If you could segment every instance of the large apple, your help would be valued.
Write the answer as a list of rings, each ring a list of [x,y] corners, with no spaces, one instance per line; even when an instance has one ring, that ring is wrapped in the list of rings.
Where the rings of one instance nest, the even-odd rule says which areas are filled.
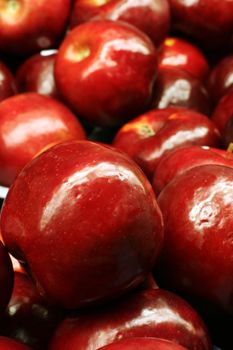
[[[4,63],[0,62],[0,101],[1,101],[15,94],[16,94],[16,83],[14,78],[11,72]]]
[[[0,283],[1,287],[0,304],[0,310],[1,314],[6,307],[10,299],[11,293],[12,293],[13,283],[13,270],[11,261],[6,249],[0,240],[0,266],[1,264],[0,273]]]
[[[116,20],[128,22],[147,34],[152,40],[156,46],[159,45],[166,36],[168,32],[170,23],[170,10],[168,0],[146,0],[142,1],[122,0],[75,0],[71,18],[71,27],[73,27],[94,18]]]
[[[85,133],[83,128],[75,116],[66,106],[51,98],[34,93],[25,93],[8,98],[0,103],[0,183],[6,186],[10,186],[16,176],[23,167],[30,160],[46,148],[54,144],[65,140],[74,139],[85,139]]]
[[[32,0],[0,0],[0,51],[12,54],[22,55],[26,55],[45,49],[53,47],[63,35],[70,10],[71,3],[70,0]]]
[[[163,214],[165,226],[165,240],[156,275],[162,285],[183,293],[190,297],[194,297],[206,305],[210,305],[213,310],[221,310],[232,315],[233,311],[233,218],[233,168],[217,165],[203,165],[189,170],[176,178],[167,185],[158,197],[159,204]]]
[[[198,314],[189,304],[179,297],[172,293],[161,289],[152,289],[150,290],[142,291],[129,295],[117,303],[111,305],[90,311],[85,314],[77,313],[76,316],[66,318],[57,329],[49,347],[50,350],[62,350],[66,349],[73,350],[88,350],[97,349],[113,342],[123,339],[138,337],[142,338],[149,337],[157,337],[169,340],[188,348],[190,350],[212,350],[211,343],[206,328]]]
[[[110,344],[100,349],[103,350],[138,350],[142,349],[147,350],[189,350],[178,344],[165,340],[157,338],[128,338],[130,339],[125,339],[125,340]]]
[[[151,97],[153,86],[157,71],[157,53],[154,46],[147,36],[136,28],[126,23],[109,21],[93,21],[82,24],[72,30],[67,36],[60,47],[55,64],[55,78],[59,89],[64,98],[76,112],[91,123],[108,127],[113,127],[122,124],[127,120],[137,115],[147,107]]]
[[[54,146],[36,158],[24,168],[12,185],[3,206],[1,218],[1,230],[4,241],[13,255],[26,263],[41,293],[53,303],[68,308],[75,308],[83,305],[110,299],[136,287],[144,280],[151,269],[161,248],[163,237],[163,224],[162,217],[151,186],[145,176],[134,162],[124,155],[111,148],[88,141],[71,141]]]

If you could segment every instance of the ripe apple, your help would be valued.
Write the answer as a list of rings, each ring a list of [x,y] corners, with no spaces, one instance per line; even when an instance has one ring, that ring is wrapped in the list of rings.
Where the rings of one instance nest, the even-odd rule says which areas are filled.
[[[31,159],[46,148],[54,144],[65,140],[74,139],[85,139],[85,133],[83,128],[73,113],[67,107],[55,100],[51,98],[34,93],[25,93],[8,98],[0,103],[0,166],[1,170],[0,175],[0,183],[5,186],[10,186],[18,173]]]
[[[202,81],[206,78],[209,73],[209,65],[206,58],[199,48],[193,44],[187,41],[177,37],[169,37],[164,40],[162,45],[160,46],[158,54],[159,54],[159,68],[174,67],[179,68],[187,72],[197,79]]]
[[[96,309],[84,314],[77,313],[77,315],[65,319],[56,330],[55,335],[51,342],[49,349],[54,350],[74,349],[85,350],[97,349],[121,339],[138,337],[142,338],[149,337],[166,339],[186,347],[190,350],[212,350],[211,343],[205,325],[194,309],[184,300],[172,293],[161,289],[150,289],[152,290],[140,291],[129,295],[117,303]]]
[[[233,168],[233,156],[230,152],[206,146],[189,146],[176,149],[172,152],[168,153],[167,156],[164,156],[159,163],[154,174],[152,183],[156,194],[160,193],[164,187],[176,177],[182,174],[186,171],[197,166],[209,164],[224,165]]]
[[[19,342],[7,337],[1,336],[0,337],[0,348],[6,350],[32,350],[32,349],[25,345]]]
[[[116,127],[141,112],[147,107],[151,97],[153,86],[157,71],[157,53],[154,46],[147,36],[136,28],[126,23],[104,20],[106,21],[93,21],[82,24],[72,30],[67,36],[59,49],[55,64],[55,78],[59,89],[64,98],[76,112],[92,124],[108,127]]]
[[[1,315],[9,302],[13,287],[13,270],[11,261],[6,249],[0,239],[0,265],[1,263],[0,276],[1,293],[0,302],[0,309]]]
[[[173,29],[179,30],[182,33],[189,36],[197,41],[206,49],[212,50],[225,49],[229,49],[233,47],[232,33],[233,31],[233,1],[231,0],[208,0],[169,0],[172,15]]]
[[[152,110],[133,120],[124,125],[117,133],[113,143],[116,148],[126,153],[138,163],[146,174],[151,179],[159,162],[163,156],[172,150],[189,145],[208,145],[214,147],[218,147],[220,140],[220,136],[219,132],[213,123],[205,116],[191,110],[170,108],[162,110]]]
[[[113,343],[99,349],[100,350],[138,350],[142,349],[147,350],[189,350],[178,344],[163,339],[157,338],[128,338],[130,339],[125,339],[121,341]]]
[[[16,73],[16,78],[18,90],[20,92],[34,92],[51,97],[55,98],[59,98],[59,93],[58,93],[54,77],[54,65],[56,54],[56,50],[44,50],[37,54],[24,61],[22,65],[21,64]]]
[[[233,221],[232,213],[233,209],[233,168],[217,165],[204,165],[193,168],[178,176],[165,187],[158,197],[158,201],[163,214],[165,226],[165,239],[160,260],[157,269],[156,279],[165,287],[201,301],[205,306],[210,305],[212,310],[221,310],[231,315],[233,314]]]
[[[220,99],[211,117],[212,120],[218,128],[222,135],[224,134],[225,128],[229,120],[233,115],[233,90],[228,92]]]
[[[171,67],[163,67],[159,69],[158,76],[156,82],[154,86],[154,94],[152,102],[152,107],[161,109],[166,108],[171,106],[178,107],[182,107],[195,110],[208,116],[210,113],[210,103],[208,93],[201,81],[191,75],[187,72],[179,68]]]
[[[15,94],[16,94],[16,83],[14,78],[11,72],[4,63],[0,62],[0,101],[1,101]]]
[[[95,0],[74,0],[74,6],[71,18],[71,28],[93,19],[101,19],[118,20],[128,22],[147,34],[157,47],[166,36],[168,32],[170,24],[170,10],[168,0],[146,0],[142,1],[122,0],[101,0],[103,1]]]
[[[153,267],[163,241],[163,224],[162,217],[151,186],[143,173],[132,160],[112,148],[88,141],[71,141],[62,143],[51,148],[26,165],[11,187],[3,206],[1,218],[1,228],[2,236],[12,255],[25,262],[41,294],[45,295],[52,303],[67,308],[73,308],[114,298],[139,285],[146,277]]]
[[[24,55],[29,55],[34,52],[54,47],[63,34],[70,10],[71,3],[70,0],[50,0],[49,2],[46,0],[0,0],[0,51],[11,54]]]

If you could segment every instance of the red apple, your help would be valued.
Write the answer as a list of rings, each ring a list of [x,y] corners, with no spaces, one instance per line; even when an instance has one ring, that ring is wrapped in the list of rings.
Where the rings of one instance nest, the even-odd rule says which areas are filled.
[[[16,85],[15,80],[12,74],[5,64],[4,65],[1,61],[0,64],[0,101],[1,101],[15,94],[16,92]]]
[[[208,333],[202,321],[196,312],[189,304],[179,297],[167,291],[159,289],[150,289],[152,290],[140,291],[128,296],[119,302],[104,308],[96,309],[90,312],[67,318],[61,323],[57,330],[49,348],[51,350],[62,350],[66,349],[73,350],[85,350],[96,349],[122,339],[138,337],[143,338],[147,337],[162,338],[168,340],[186,347],[190,350],[212,350],[211,344],[209,338]]]
[[[67,21],[70,10],[70,0],[32,0],[15,0],[11,1],[7,0],[1,0],[0,5],[0,51],[7,53],[21,55],[26,55],[45,49],[53,47],[61,37],[65,30],[65,26]]]
[[[138,28],[149,36],[156,46],[159,45],[166,36],[168,32],[170,23],[170,10],[168,0],[146,0],[142,1],[122,0],[101,0],[103,1],[95,0],[74,0],[74,6],[71,18],[71,26],[72,28],[91,19],[105,19],[125,21],[133,25]]]
[[[189,145],[208,145],[214,147],[218,146],[220,140],[220,136],[218,131],[214,124],[205,116],[190,110],[170,108],[172,109],[152,110],[124,125],[117,133],[113,143],[115,147],[126,153],[138,163],[150,179],[152,177],[157,166],[162,157],[172,150]]]
[[[195,110],[208,116],[210,113],[210,103],[208,94],[206,89],[202,83],[197,79],[191,75],[187,72],[179,68],[169,67],[163,67],[159,69],[158,77],[155,84],[154,89],[154,94],[152,103],[152,107],[161,109],[166,108],[171,106],[176,107],[182,107]]]
[[[54,76],[54,63],[56,55],[56,50],[45,50],[31,57],[24,62],[18,69],[16,75],[16,79],[19,92],[34,92],[51,97],[55,98],[59,98],[59,94],[57,90],[55,81]]]
[[[9,191],[2,210],[1,221],[1,230],[4,241],[13,255],[26,263],[41,293],[53,303],[68,308],[75,308],[80,306],[113,298],[139,285],[146,277],[151,270],[160,251],[163,238],[163,224],[161,215],[151,186],[142,172],[127,156],[112,149],[89,141],[69,141],[53,147],[42,154],[27,165],[14,182]]]
[[[115,22],[114,21],[96,21],[88,22],[77,27],[70,32],[62,43],[58,53],[55,65],[55,76],[58,87],[64,98],[76,112],[91,123],[109,127],[113,127],[121,124],[141,112],[148,105],[152,92],[153,85],[157,71],[157,55],[156,50],[152,43],[146,35],[134,27],[122,22]]]
[[[219,309],[232,315],[233,311],[233,218],[233,168],[217,165],[203,165],[189,170],[176,178],[167,185],[158,197],[159,204],[163,214],[165,226],[165,241],[157,270],[157,277],[161,284],[172,290],[181,292],[187,296],[196,298],[206,305],[210,305],[212,310]]]
[[[180,38],[172,37],[168,37],[163,43],[160,47],[159,52],[159,68],[174,67],[179,68],[187,72],[196,78],[202,81],[206,78],[209,72],[209,66],[207,60],[204,55],[199,48],[187,41]]]
[[[13,285],[13,270],[11,261],[6,249],[0,240],[0,266],[1,264],[0,273],[0,283],[1,287],[0,304],[0,309],[1,315],[4,310],[9,302],[12,291]]]
[[[211,147],[205,146],[190,146],[177,149],[162,158],[157,167],[153,177],[153,188],[158,195],[166,185],[170,182],[177,176],[181,175],[186,171],[192,168],[202,165],[210,164],[223,165],[233,168],[233,155],[229,152]]]
[[[214,50],[221,48],[230,49],[233,45],[232,35],[233,31],[233,1],[231,0],[206,0],[169,0],[170,4],[173,23],[173,28],[177,29],[182,33],[191,37],[203,45],[203,47]]]
[[[165,340],[157,338],[129,338],[131,339],[126,339],[122,341],[116,342],[113,343],[102,348],[100,349],[103,350],[142,350],[140,349],[149,350],[188,350],[188,349],[175,343]]]
[[[6,186],[10,186],[18,173],[33,157],[46,148],[54,144],[65,140],[74,139],[85,139],[85,133],[83,128],[73,113],[66,107],[57,101],[51,98],[34,93],[26,93],[8,98],[0,103],[0,166],[1,170],[0,175],[0,183]]]
[[[218,128],[222,135],[224,134],[225,128],[229,120],[233,115],[233,90],[228,92],[220,99],[220,100],[215,109],[211,117],[212,120]]]
[[[19,342],[7,337],[1,336],[0,337],[0,348],[6,350],[32,350],[32,349],[25,345]]]
[[[215,104],[219,101],[222,96],[227,93],[230,89],[233,90],[233,55],[226,57],[219,62],[212,70],[208,80],[208,90],[212,99],[213,100]]]

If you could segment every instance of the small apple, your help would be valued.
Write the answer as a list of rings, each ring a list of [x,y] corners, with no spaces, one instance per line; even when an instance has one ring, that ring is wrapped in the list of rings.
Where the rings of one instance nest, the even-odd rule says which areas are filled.
[[[0,62],[0,101],[1,101],[15,94],[16,94],[16,84],[15,79],[12,74],[11,72],[4,63]]]
[[[99,349],[100,350],[138,350],[142,349],[147,350],[189,350],[178,344],[163,339],[157,338],[128,338],[130,339],[125,339],[121,341],[113,343]]]

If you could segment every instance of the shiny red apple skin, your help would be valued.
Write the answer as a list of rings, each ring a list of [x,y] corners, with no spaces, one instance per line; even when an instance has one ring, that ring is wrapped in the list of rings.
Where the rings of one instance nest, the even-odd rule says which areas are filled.
[[[88,141],[71,141],[54,146],[27,165],[14,182],[9,191],[2,210],[1,223],[2,236],[12,254],[25,260],[40,291],[52,303],[70,309],[111,299],[131,290],[145,280],[154,265],[163,241],[163,221],[151,185],[136,164],[125,155],[105,146]]]
[[[28,92],[34,92],[54,98],[59,98],[59,93],[58,93],[54,77],[54,65],[56,54],[52,49],[50,55],[49,50],[46,50],[34,55],[25,61],[18,69],[16,73],[16,80],[19,93]]]
[[[2,317],[2,313],[6,307],[10,299],[13,287],[13,269],[11,261],[6,249],[1,241],[0,242],[0,262],[1,266],[0,271],[0,283],[1,287],[0,304],[0,309],[1,315]]]
[[[62,313],[59,309],[49,306],[45,300],[39,294],[35,286],[27,274],[20,272],[14,272],[14,289],[9,303],[3,315],[0,327],[0,331],[2,335],[12,338],[25,344],[32,347],[34,349],[46,349],[53,332],[58,324],[62,319]]]
[[[0,101],[1,101],[15,94],[16,94],[16,84],[15,79],[12,74],[10,70],[8,68],[4,63],[0,62]]]
[[[216,50],[222,48],[232,48],[233,42],[232,34],[233,32],[233,1],[231,0],[169,0],[170,5],[173,25],[173,29],[179,30],[183,34],[188,35],[203,46],[203,48],[210,50]]]
[[[195,78],[187,72],[179,68],[169,67],[163,67],[159,69],[158,76],[156,82],[154,86],[154,95],[152,101],[152,107],[161,109],[173,106],[174,107],[182,107],[194,110],[198,112],[209,116],[210,112],[210,102],[208,93],[201,81]]]
[[[100,350],[142,350],[140,349],[149,350],[188,350],[188,349],[175,343],[162,339],[156,338],[132,338],[128,339],[125,339],[125,340],[113,343],[99,349]]]
[[[10,186],[17,175],[26,164],[39,153],[48,147],[56,143],[71,139],[85,139],[85,131],[76,117],[66,106],[51,98],[34,93],[24,93],[8,98],[0,103],[0,166],[1,170],[0,175],[0,183],[5,186]]]
[[[7,337],[1,336],[0,337],[0,348],[6,350],[33,350],[33,349],[19,342]]]
[[[165,225],[165,241],[157,270],[156,276],[162,285],[170,289],[195,298],[206,305],[211,305],[212,310],[221,310],[229,314],[233,315],[233,246],[232,242],[233,222],[232,218],[233,202],[233,169],[228,167],[216,165],[203,165],[189,170],[176,178],[167,185],[158,197],[158,201],[163,214]]]
[[[233,90],[233,55],[231,55],[223,58],[212,70],[209,77],[208,82],[208,90],[210,94],[211,98],[216,105],[222,96],[223,97],[229,90]]]
[[[70,10],[71,3],[70,0],[53,0],[49,1],[43,0],[16,0],[14,1],[2,0],[0,6],[0,35],[1,39],[0,46],[0,51],[11,54],[22,55],[20,56],[28,55],[41,50],[50,48],[55,46],[61,38],[64,33]]]
[[[179,148],[170,153],[166,156],[162,158],[158,165],[154,174],[152,184],[156,194],[159,194],[168,183],[172,181],[175,177],[181,175],[186,171],[192,168],[203,165],[211,164],[220,165],[224,165],[233,168],[233,155],[229,152],[211,147],[205,146],[189,146],[185,147]]]
[[[232,117],[233,113],[233,91],[229,91],[221,98],[216,107],[211,117],[212,120],[215,124],[219,130],[222,135],[224,134],[225,128],[230,118]]]
[[[189,304],[179,297],[172,293],[161,289],[152,289],[132,294],[116,303],[87,314],[82,314],[65,319],[56,330],[55,335],[50,344],[49,350],[61,350],[65,349],[72,350],[86,350],[97,349],[120,339],[139,337],[157,337],[172,341],[185,347],[191,350],[212,350],[207,330],[199,316]]]
[[[221,141],[219,132],[213,123],[206,116],[190,110],[170,108],[162,110],[152,110],[124,125],[117,133],[113,143],[116,148],[126,153],[136,161],[147,175],[151,179],[160,160],[169,152],[177,148],[192,145],[206,145],[217,148]]]
[[[119,0],[111,1],[107,0],[101,4],[99,1],[93,0],[75,0],[71,18],[71,28],[72,28],[93,18],[125,21],[135,26],[149,36],[157,47],[161,43],[168,33],[170,25],[170,9],[168,0],[145,0],[142,2],[137,2],[129,0]]]
[[[80,115],[90,123],[105,127],[115,127],[122,124],[127,120],[133,117],[146,108],[150,100],[153,86],[157,71],[157,52],[153,44],[147,36],[136,28],[126,23],[109,21],[93,21],[82,24],[71,31],[64,40],[59,50],[55,64],[55,77],[59,90],[67,103]]]
[[[210,69],[207,60],[204,55],[198,47],[183,39],[176,37],[167,37],[159,48],[159,68],[173,67],[182,69],[201,81],[204,81],[208,75]]]

